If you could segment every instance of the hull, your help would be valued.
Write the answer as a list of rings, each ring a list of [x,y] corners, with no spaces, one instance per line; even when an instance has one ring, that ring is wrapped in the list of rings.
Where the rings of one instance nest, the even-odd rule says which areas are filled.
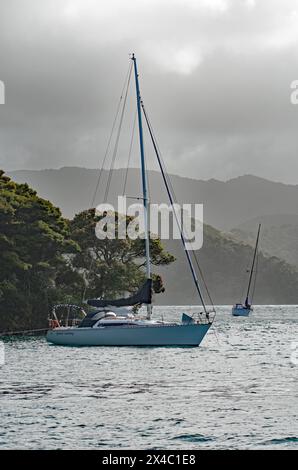
[[[245,317],[249,316],[249,315],[252,310],[252,308],[238,307],[233,307],[232,310],[232,315],[235,316],[241,316]]]
[[[199,346],[199,345],[210,328],[211,324],[200,324],[184,325],[180,325],[134,326],[87,328],[58,328],[48,331],[47,336],[47,341],[58,345],[81,346]]]

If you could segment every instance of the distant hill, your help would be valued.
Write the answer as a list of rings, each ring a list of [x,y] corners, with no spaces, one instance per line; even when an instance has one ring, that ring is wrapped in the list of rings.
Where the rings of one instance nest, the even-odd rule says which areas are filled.
[[[262,233],[261,245],[267,256],[259,255],[259,271],[255,299],[255,303],[272,304],[298,304],[298,274],[296,268],[287,263],[295,264],[298,258],[295,234],[298,227],[298,187],[269,181],[253,176],[244,176],[225,182],[215,180],[203,181],[171,175],[171,179],[178,201],[186,203],[191,202],[204,203],[204,244],[198,255],[209,288],[212,294],[214,302],[220,304],[229,304],[242,299],[247,279],[246,269],[252,258],[252,248],[249,244],[254,240],[257,222],[266,214],[268,225]],[[90,207],[98,176],[98,170],[78,168],[61,168],[60,170],[18,171],[7,173],[18,182],[27,182],[43,197],[50,200],[62,209],[64,216],[71,217],[82,210]],[[176,256],[177,260],[171,267],[159,269],[163,276],[167,292],[156,297],[159,304],[197,304],[198,300],[179,240],[164,242],[165,246]],[[160,174],[150,171],[149,178],[151,201],[156,202],[167,201]],[[114,171],[108,201],[115,204],[116,195],[122,194],[126,170],[120,169]],[[139,196],[141,192],[139,170],[133,169],[128,171],[126,194],[132,197]],[[108,174],[104,170],[96,203],[102,202],[104,189]],[[274,222],[270,225],[270,216]],[[230,231],[222,234],[221,230]],[[284,258],[288,263],[277,258]],[[290,213],[294,216],[284,215]]]
[[[229,230],[253,218],[265,215],[286,214],[298,214],[298,186],[272,182],[252,175],[242,176],[225,182],[214,180],[205,181],[171,175],[171,179],[179,203],[204,203],[204,221],[208,224],[221,230]],[[41,196],[60,206],[64,215],[70,217],[81,210],[90,207],[99,172],[98,170],[73,167],[65,167],[58,170],[42,170],[38,171],[22,170],[7,173],[17,182],[26,182],[35,188]],[[168,201],[159,172],[150,171],[149,178],[152,200],[156,202]],[[118,169],[113,172],[109,200],[114,204],[116,195],[122,194],[126,170]],[[141,191],[139,169],[130,169],[128,173],[126,194],[130,196],[140,195]],[[107,174],[104,170],[96,203],[102,202]]]
[[[266,215],[261,217],[257,217],[239,225],[230,231],[233,238],[239,241],[244,241],[249,244],[254,245],[256,234],[258,224],[262,223],[260,242],[260,249],[271,256],[276,256],[297,267],[298,269],[298,216],[295,214],[277,214],[275,215]]]
[[[230,304],[243,299],[248,279],[247,269],[251,262],[254,248],[246,244],[232,240],[219,231],[209,226],[204,226],[204,243],[202,249],[197,252],[198,258],[214,302],[218,304]],[[259,253],[258,264],[258,271],[254,302],[258,304],[298,304],[298,272],[294,267],[275,257],[265,256]],[[158,295],[158,302],[165,304],[196,304],[198,297],[195,291],[187,263],[179,241],[164,242],[167,249],[177,257],[172,266],[159,268],[159,272],[162,273],[165,283],[166,293]]]

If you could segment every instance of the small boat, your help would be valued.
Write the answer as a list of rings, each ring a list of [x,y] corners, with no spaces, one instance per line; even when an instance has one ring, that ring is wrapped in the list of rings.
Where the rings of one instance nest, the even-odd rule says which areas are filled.
[[[261,224],[259,224],[258,229],[255,246],[253,257],[252,265],[250,271],[248,286],[245,301],[244,303],[237,303],[233,306],[232,311],[232,316],[245,316],[245,317],[249,316],[250,312],[253,311],[252,303],[254,290],[254,286],[256,281],[256,268],[255,270],[258,249],[259,239]],[[252,286],[253,277],[254,277],[253,290]]]
[[[140,93],[136,57],[132,54],[132,66],[134,70],[136,93],[140,151],[142,190],[142,199],[144,207],[145,244],[146,254],[146,281],[139,291],[130,297],[111,300],[98,298],[87,300],[87,304],[95,309],[86,314],[78,325],[61,325],[55,313],[51,321],[51,327],[47,334],[47,340],[51,343],[61,345],[84,346],[199,346],[211,326],[215,316],[215,310],[208,311],[204,301],[200,284],[190,254],[186,245],[186,240],[183,229],[179,230],[182,243],[197,292],[202,306],[197,313],[191,316],[183,312],[180,322],[169,322],[152,319],[152,282],[151,275],[148,214],[149,207],[146,164],[145,160],[143,138],[142,111],[146,121],[164,183],[170,202],[174,206],[174,198],[157,146]],[[134,313],[133,307],[139,305],[147,306],[147,315],[142,317]]]

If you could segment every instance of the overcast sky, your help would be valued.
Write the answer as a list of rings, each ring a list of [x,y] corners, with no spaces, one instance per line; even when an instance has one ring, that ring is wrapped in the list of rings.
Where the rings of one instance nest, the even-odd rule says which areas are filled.
[[[72,166],[98,167],[101,163],[129,61],[128,53],[135,51],[138,60],[142,95],[150,116],[169,172],[203,179],[216,178],[225,180],[240,175],[249,173],[288,183],[298,183],[298,106],[290,103],[290,83],[298,77],[298,0],[37,0],[0,0],[0,78],[6,86],[6,105],[0,105],[0,166],[6,170],[52,168]],[[129,106],[116,166],[125,166],[134,112]],[[137,166],[136,144],[131,164]],[[149,166],[154,167],[148,152]]]

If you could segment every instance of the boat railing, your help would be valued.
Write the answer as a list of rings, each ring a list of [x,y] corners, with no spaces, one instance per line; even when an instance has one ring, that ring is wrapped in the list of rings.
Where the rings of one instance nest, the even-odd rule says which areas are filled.
[[[71,304],[58,304],[53,306],[51,313],[49,317],[49,328],[64,327],[73,327],[78,326],[86,315],[86,313],[82,307],[77,305]]]

